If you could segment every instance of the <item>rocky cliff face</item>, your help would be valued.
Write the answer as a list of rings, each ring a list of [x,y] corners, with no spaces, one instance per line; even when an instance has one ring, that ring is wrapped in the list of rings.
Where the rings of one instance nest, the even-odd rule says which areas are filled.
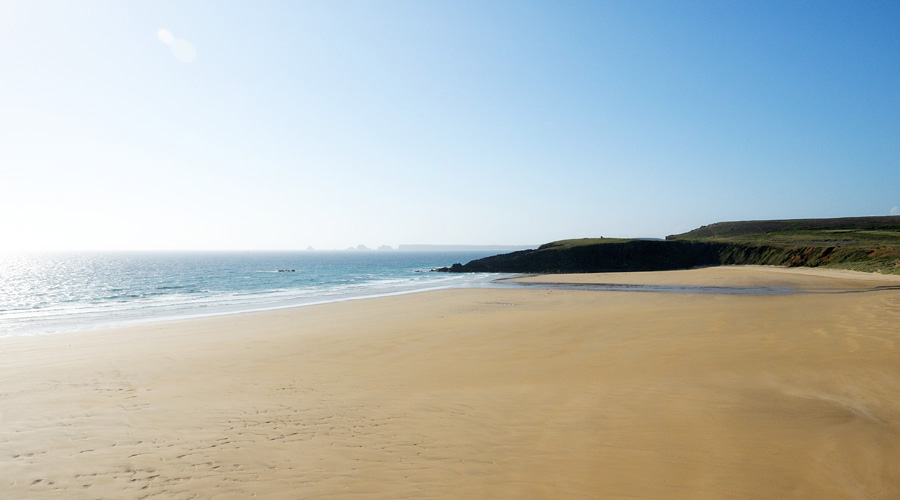
[[[654,241],[633,240],[623,242],[592,244],[570,247],[542,247],[536,250],[528,250],[493,256],[435,270],[443,272],[561,273],[648,271],[682,269],[707,265],[751,264],[756,265],[805,266],[812,267],[834,264],[867,262],[883,257],[897,259],[897,255],[890,256],[880,249],[805,246],[801,247],[786,247],[774,245],[686,241]]]
[[[679,269],[712,264],[716,261],[716,249],[709,244],[680,241],[631,240],[623,242],[592,244],[567,247],[544,246],[536,250],[526,250],[474,260],[464,265],[456,264],[448,268],[437,269],[443,272],[463,272],[558,273],[632,271]]]

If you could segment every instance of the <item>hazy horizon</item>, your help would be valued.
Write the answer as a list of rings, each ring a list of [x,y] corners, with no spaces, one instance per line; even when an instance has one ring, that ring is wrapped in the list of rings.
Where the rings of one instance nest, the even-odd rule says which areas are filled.
[[[663,237],[721,221],[842,217],[900,214],[900,17],[900,4],[821,2],[764,3],[750,6],[711,2],[288,2],[147,2],[12,0],[0,7],[0,251],[121,250],[297,250],[409,244],[522,246],[578,237]]]
[[[68,249],[46,250],[0,249],[0,254],[80,253],[108,252],[113,253],[241,253],[247,252],[252,253],[337,252],[429,252],[444,253],[448,252],[495,251],[513,251],[523,249],[534,249],[543,243],[529,245],[467,245],[415,244],[383,245],[372,247],[362,244],[345,248],[317,248],[310,246],[306,248],[266,249],[265,248],[231,249],[171,249],[167,250],[153,249]]]

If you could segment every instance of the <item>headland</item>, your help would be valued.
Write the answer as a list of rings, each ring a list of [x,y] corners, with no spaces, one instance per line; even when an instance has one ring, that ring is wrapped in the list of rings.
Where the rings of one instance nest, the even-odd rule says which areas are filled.
[[[671,270],[714,265],[771,265],[795,267],[817,267],[900,274],[900,216],[727,222],[709,225],[682,234],[670,235],[664,240],[604,238],[588,238],[559,241],[545,244],[535,249],[518,251],[475,260],[465,264],[459,263],[437,270],[445,272],[579,273]]]

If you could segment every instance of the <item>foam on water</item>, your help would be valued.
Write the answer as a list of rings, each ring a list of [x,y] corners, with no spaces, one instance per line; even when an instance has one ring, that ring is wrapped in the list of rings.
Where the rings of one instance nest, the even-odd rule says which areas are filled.
[[[225,252],[219,253],[81,253],[0,255],[0,336],[55,332],[133,323],[261,310],[430,289],[468,286],[493,279],[496,275],[465,275],[427,272],[433,268],[483,257],[493,252]],[[296,272],[278,272],[290,268]]]

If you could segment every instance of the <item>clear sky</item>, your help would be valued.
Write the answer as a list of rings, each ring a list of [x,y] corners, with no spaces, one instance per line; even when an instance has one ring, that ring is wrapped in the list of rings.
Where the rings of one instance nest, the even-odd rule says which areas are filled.
[[[724,220],[884,215],[900,210],[900,2],[688,2],[282,1],[6,1],[0,1],[0,249],[293,249],[410,244],[538,244],[557,239],[593,236],[661,236]]]

